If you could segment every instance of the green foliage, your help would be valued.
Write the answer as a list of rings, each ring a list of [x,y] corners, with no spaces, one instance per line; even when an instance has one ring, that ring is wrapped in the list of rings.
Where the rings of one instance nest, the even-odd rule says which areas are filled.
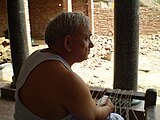
[[[160,4],[160,0],[155,0],[156,2]]]

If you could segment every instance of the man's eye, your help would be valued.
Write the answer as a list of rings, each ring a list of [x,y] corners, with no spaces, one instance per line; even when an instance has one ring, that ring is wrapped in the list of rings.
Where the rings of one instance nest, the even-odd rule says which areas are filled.
[[[87,41],[91,39],[89,38],[84,39]]]

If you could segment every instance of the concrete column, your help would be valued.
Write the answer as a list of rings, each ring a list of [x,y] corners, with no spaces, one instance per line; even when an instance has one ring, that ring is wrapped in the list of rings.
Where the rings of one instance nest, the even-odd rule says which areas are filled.
[[[86,0],[87,11],[88,13],[87,12],[89,19],[90,17],[90,21],[92,34],[94,37],[94,5],[93,0]]]
[[[114,39],[114,88],[124,89],[129,90],[133,90],[137,91],[137,83],[138,69],[138,65],[139,45],[139,0],[115,0],[114,11],[114,34],[115,38]]]
[[[32,41],[28,38],[30,37],[28,33],[27,34],[27,29],[26,14],[24,0],[7,0],[8,19],[8,21],[9,35],[11,51],[12,61],[14,77],[13,76],[13,81],[11,85],[12,88],[14,88],[16,87],[16,83],[18,76],[20,70],[23,63],[28,56],[29,54],[29,45],[32,45],[28,43]]]
[[[68,0],[68,12],[72,12],[72,0]]]
[[[31,43],[35,41],[32,41],[31,36],[31,29],[30,25],[29,12],[29,8],[28,4],[29,6],[28,0],[24,0],[24,7],[25,15],[26,29],[27,39],[26,37],[28,45],[29,53],[30,55],[32,52],[32,47],[33,43]]]

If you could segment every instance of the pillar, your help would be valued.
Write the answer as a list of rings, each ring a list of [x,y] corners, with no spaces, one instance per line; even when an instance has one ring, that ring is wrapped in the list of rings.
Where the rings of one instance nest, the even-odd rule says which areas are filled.
[[[72,0],[68,0],[68,12],[72,12]]]
[[[18,76],[20,70],[23,63],[28,56],[29,54],[29,45],[31,44],[27,43],[32,41],[30,40],[28,40],[28,36],[26,24],[26,15],[24,0],[7,0],[8,19],[8,23],[9,35],[11,51],[12,63],[14,76],[13,78],[13,82],[11,83],[11,87],[14,88],[16,87],[16,83]]]
[[[91,27],[90,25],[92,33],[93,37],[94,35],[94,4],[93,0],[86,0],[87,12],[87,14],[90,19],[90,23]]]
[[[137,91],[137,83],[138,69],[138,65],[139,45],[139,0],[115,0],[114,11],[114,57],[114,86],[113,84],[114,89],[119,88],[117,89],[133,90]]]

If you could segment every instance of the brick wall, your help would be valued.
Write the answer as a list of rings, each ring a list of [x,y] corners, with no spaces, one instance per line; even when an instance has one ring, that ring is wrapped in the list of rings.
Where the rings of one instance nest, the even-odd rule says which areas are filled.
[[[52,17],[56,14],[61,11],[67,11],[68,9],[68,5],[67,0],[40,0],[34,0],[29,3],[30,15],[31,32],[33,38],[38,39],[44,39],[44,34],[46,26]],[[73,0],[72,3],[73,4],[72,7],[73,11],[81,11],[85,13],[86,15],[87,10],[86,3],[85,5],[86,0],[76,1],[78,0]]]
[[[42,39],[44,38],[44,34],[46,26],[51,18],[56,14],[61,11],[67,11],[68,9],[68,5],[67,0],[44,0],[38,1],[40,0],[35,0],[29,3],[30,7],[30,15],[31,29],[32,37],[36,39]],[[78,0],[73,0],[72,7],[73,11],[82,11],[86,14],[87,11],[86,10],[87,8],[86,7],[85,0],[77,1]]]
[[[0,37],[4,36],[4,33],[3,33],[7,28],[8,24],[7,17],[7,13],[6,15],[7,11],[6,4],[6,0],[0,0]]]
[[[94,33],[97,35],[103,36],[107,36],[113,33],[114,25],[113,27],[114,23],[114,20],[113,7],[101,2],[95,2],[94,5]]]
[[[44,37],[44,33],[46,26],[52,17],[57,13],[63,10],[63,0],[33,0],[29,2],[30,18],[31,30],[31,34],[33,38],[38,39],[43,39]]]
[[[67,9],[66,0],[30,0],[29,3],[30,18],[31,32],[32,37],[36,39],[43,39],[44,37],[44,31],[49,21],[56,13]],[[108,7],[107,4],[102,2],[94,2],[94,26],[95,34],[102,35],[112,35],[113,33],[113,20],[114,16],[113,11],[113,6],[111,3]],[[140,34],[157,34],[160,30],[160,9],[151,8],[147,7],[141,7],[140,10]],[[3,31],[7,29],[7,14],[6,1],[4,0],[0,0],[0,37],[4,36]],[[72,0],[73,4],[72,7],[74,12],[75,11],[82,11],[90,17],[91,17],[90,10],[90,0],[82,0],[78,1],[76,0]]]
[[[114,25],[114,16],[113,5],[106,6],[108,5],[102,2],[95,2],[94,5],[94,20],[95,34],[102,35],[102,36],[111,35],[113,33]],[[160,9],[156,8],[144,7],[140,7],[139,14],[140,12],[139,19],[139,33],[143,35],[155,34],[160,34]]]
[[[86,0],[72,0],[72,11],[80,11],[87,15],[87,11]]]
[[[160,34],[160,8],[156,8],[144,7],[140,7],[140,14],[139,18],[140,24],[140,34]]]

